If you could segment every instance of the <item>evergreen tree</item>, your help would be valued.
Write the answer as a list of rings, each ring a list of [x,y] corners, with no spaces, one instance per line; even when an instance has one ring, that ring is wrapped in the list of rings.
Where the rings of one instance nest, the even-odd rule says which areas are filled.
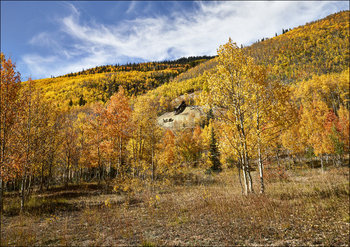
[[[213,120],[214,118],[214,116],[212,108],[210,108],[207,114],[207,126],[212,118]]]
[[[214,116],[212,108],[210,108],[206,115],[206,117],[201,123],[201,127],[203,128],[209,125],[211,119],[214,119]]]
[[[214,129],[215,128],[211,127],[211,132],[210,145],[209,154],[209,158],[211,165],[210,169],[215,172],[220,172],[222,169],[220,159],[220,153],[218,149],[217,142],[214,131]]]
[[[82,106],[86,104],[86,100],[84,100],[83,95],[81,95],[79,101],[79,106]]]

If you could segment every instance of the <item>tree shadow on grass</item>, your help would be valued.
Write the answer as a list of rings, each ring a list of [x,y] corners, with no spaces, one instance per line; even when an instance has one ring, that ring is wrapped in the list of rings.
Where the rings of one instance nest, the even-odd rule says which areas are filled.
[[[80,185],[71,185],[67,186],[53,187],[43,192],[34,193],[31,197],[25,204],[24,213],[28,213],[32,215],[37,215],[54,214],[60,212],[64,212],[79,211],[83,206],[74,202],[70,202],[71,199],[82,197],[83,198],[104,194],[108,194],[112,193],[112,187],[101,184],[102,185],[94,184],[82,184]],[[15,216],[20,214],[20,199],[12,196],[6,196],[8,200],[5,203],[4,212],[2,213],[6,216]]]
[[[67,212],[78,211],[82,208],[80,208],[76,205],[72,203],[68,203],[66,200],[62,199],[55,199],[39,198],[35,197],[37,198],[31,198],[25,205],[24,212],[22,213],[27,213],[33,215],[46,215],[55,214],[59,212]],[[20,210],[20,206],[19,202],[15,202],[10,205],[8,205],[4,208],[4,212],[3,212],[5,216],[17,216],[21,213]]]
[[[112,192],[113,188],[111,185],[102,184],[90,183],[87,183],[83,184],[70,184],[67,186],[60,186],[52,187],[47,190],[47,192],[52,193],[58,192],[73,191],[95,192],[103,193],[107,193]]]

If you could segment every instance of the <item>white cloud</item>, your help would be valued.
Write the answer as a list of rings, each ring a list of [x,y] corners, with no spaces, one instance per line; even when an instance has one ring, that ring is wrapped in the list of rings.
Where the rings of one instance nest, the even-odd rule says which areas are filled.
[[[230,1],[226,2],[196,2],[197,6],[196,10],[191,12],[187,11],[176,12],[169,16],[161,16],[136,19],[122,22],[115,26],[110,26],[93,22],[83,22],[79,10],[70,4],[71,14],[61,19],[60,23],[61,27],[60,32],[64,33],[72,42],[69,46],[50,39],[50,35],[42,33],[33,38],[31,42],[37,42],[42,45],[56,44],[52,47],[60,47],[54,56],[44,57],[37,55],[26,55],[24,59],[34,76],[50,76],[46,73],[57,75],[105,64],[124,63],[126,57],[146,60],[162,60],[177,57],[199,55],[214,55],[218,46],[228,41],[229,36],[239,44],[248,44],[264,37],[272,37],[276,32],[280,33],[282,28],[292,28],[323,17],[339,10],[339,3],[333,2],[247,2]],[[127,12],[136,11],[136,2],[131,2]]]
[[[131,1],[131,2],[127,10],[126,11],[127,14],[129,14],[133,12],[134,11],[135,11],[137,5],[137,1]]]
[[[48,69],[44,66],[42,65],[47,64],[51,64],[57,61],[57,57],[53,56],[49,56],[45,57],[35,54],[30,54],[22,56],[23,62],[30,68],[32,77],[36,77],[38,75],[46,75],[47,71],[45,70]]]

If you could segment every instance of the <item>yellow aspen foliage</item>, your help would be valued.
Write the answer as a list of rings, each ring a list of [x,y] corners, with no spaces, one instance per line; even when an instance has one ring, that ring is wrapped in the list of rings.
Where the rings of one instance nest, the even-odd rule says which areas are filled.
[[[262,158],[263,154],[271,144],[276,145],[274,141],[282,130],[286,128],[293,121],[295,112],[294,107],[290,102],[290,93],[289,89],[276,81],[269,79],[267,69],[263,66],[257,64],[253,58],[248,56],[243,49],[238,48],[230,39],[228,43],[220,47],[218,51],[218,64],[214,72],[206,74],[207,81],[204,85],[204,91],[202,95],[205,103],[212,107],[216,107],[221,125],[220,131],[227,140],[225,147],[232,146],[231,156],[242,164],[243,172],[243,177],[245,181],[245,193],[252,192],[252,182],[250,172],[252,164],[251,162],[252,158],[258,158],[261,181],[262,186],[261,190],[263,193],[262,169]]]
[[[133,119],[133,124],[134,126],[133,131],[132,138],[129,144],[129,150],[132,149],[132,159],[134,163],[134,168],[139,171],[143,171],[146,177],[151,177],[153,182],[156,178],[157,161],[155,157],[157,149],[157,143],[160,139],[162,135],[163,131],[157,124],[157,112],[158,102],[152,97],[146,95],[138,98],[134,104]]]
[[[342,141],[344,142],[345,152],[349,152],[350,148],[350,142],[349,144],[350,138],[349,132],[350,128],[350,114],[349,109],[345,108],[344,106],[340,106],[340,108],[338,112],[339,118],[339,128],[341,132],[342,136]]]
[[[313,147],[315,155],[318,156],[324,153],[331,152],[332,150],[332,146],[329,139],[325,133],[324,125],[328,111],[328,107],[324,102],[320,101],[314,101],[309,105],[303,106],[303,111],[301,115],[300,125],[301,125],[300,131],[302,138],[306,140],[306,143]]]
[[[128,167],[124,167],[126,162],[126,146],[128,141],[132,134],[132,111],[129,102],[128,98],[126,97],[124,89],[120,85],[118,93],[112,96],[107,104],[106,109],[104,116],[105,126],[105,130],[107,135],[106,140],[106,154],[108,157],[109,169],[113,168],[117,170],[118,175],[120,175],[126,171]]]
[[[16,156],[16,149],[14,144],[16,141],[16,124],[19,120],[19,115],[17,114],[20,109],[20,91],[21,87],[20,80],[20,73],[16,71],[16,67],[14,63],[12,63],[11,59],[6,59],[4,54],[1,51],[0,57],[1,61],[0,86],[0,182],[2,187],[2,182],[14,177],[16,173],[20,171],[20,163]],[[0,206],[2,206],[2,198],[0,198]],[[2,188],[1,186],[0,196],[2,196]]]
[[[175,161],[177,160],[176,155],[175,137],[174,133],[170,130],[167,130],[164,134],[160,141],[158,145],[158,150],[159,150],[157,154],[158,166],[158,171],[161,175],[166,174],[170,175],[173,174],[178,171],[179,167],[176,165],[179,164]]]

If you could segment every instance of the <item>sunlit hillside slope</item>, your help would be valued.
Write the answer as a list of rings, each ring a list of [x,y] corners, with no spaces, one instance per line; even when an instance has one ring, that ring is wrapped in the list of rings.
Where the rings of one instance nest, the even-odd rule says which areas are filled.
[[[245,48],[249,54],[261,63],[270,68],[270,76],[287,84],[310,80],[314,76],[333,73],[340,73],[349,67],[349,11],[343,11],[329,16],[323,19],[295,28],[280,35],[269,39],[265,39]],[[216,59],[214,58],[187,71],[178,76],[172,81],[148,92],[148,94],[164,97],[162,102],[166,100],[170,102],[181,95],[199,90],[201,90],[205,79],[203,75],[205,71],[209,71],[217,65]],[[174,105],[167,106],[170,110]]]
[[[349,67],[349,39],[350,11],[344,11],[333,14],[325,18],[293,29],[283,34],[254,44],[247,48],[250,54],[262,63],[272,67],[272,71],[276,78],[288,83],[298,80],[308,79],[314,74],[320,75],[335,72],[340,72]]]
[[[121,65],[111,65],[101,66],[76,73],[54,78],[49,78],[36,81],[36,85],[41,88],[50,99],[62,105],[79,105],[96,101],[106,101],[118,90],[119,86],[123,86],[129,96],[136,95],[141,95],[148,92],[148,95],[153,95],[160,101],[161,111],[172,109],[170,102],[181,95],[201,90],[204,79],[204,72],[214,69],[217,63],[215,58],[205,56],[203,57],[192,57],[158,63],[149,63]],[[293,83],[297,81],[308,80],[314,75],[319,75],[331,73],[339,73],[349,67],[349,11],[343,11],[329,16],[323,19],[295,28],[273,38],[265,38],[245,48],[250,55],[270,68],[270,76],[285,83]]]
[[[54,78],[47,78],[33,81],[37,87],[42,89],[49,100],[56,103],[61,106],[68,106],[83,105],[87,103],[98,101],[106,102],[114,93],[118,91],[119,86],[123,87],[129,96],[134,96],[142,94],[161,85],[170,81],[177,76],[191,68],[213,57],[203,56],[201,57],[195,57],[183,58],[173,61],[155,62],[135,64],[119,65],[112,65],[100,66],[79,72],[65,75]]]

